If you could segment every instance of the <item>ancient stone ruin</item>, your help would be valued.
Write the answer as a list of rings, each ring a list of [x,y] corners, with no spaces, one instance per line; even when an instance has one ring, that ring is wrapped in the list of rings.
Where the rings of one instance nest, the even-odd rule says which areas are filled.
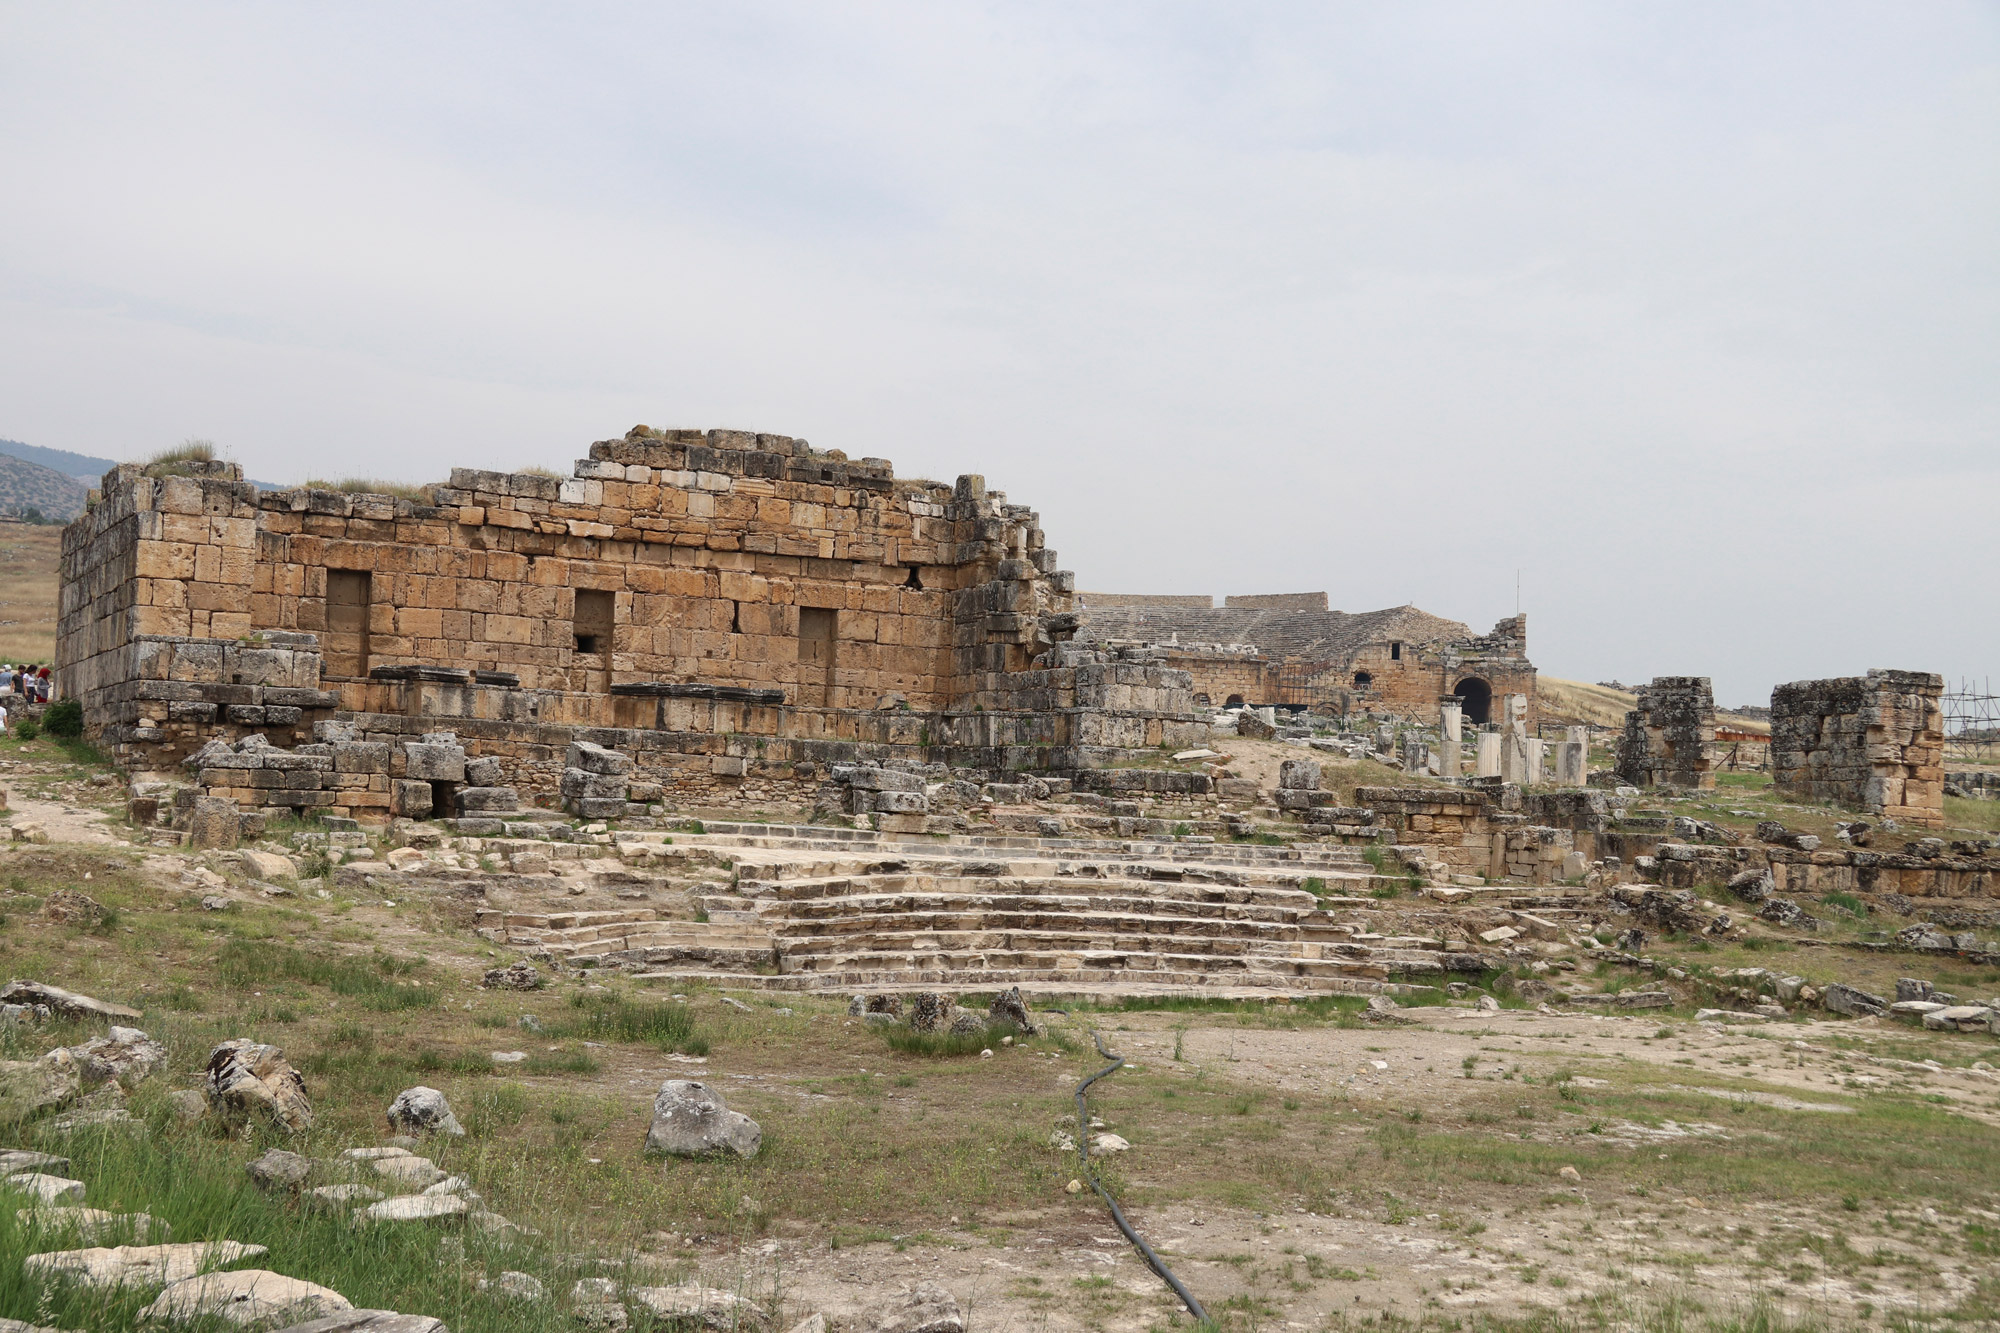
[[[1528,701],[1526,719],[1533,723],[1536,669],[1526,658],[1526,617],[1518,615],[1498,623],[1489,635],[1475,635],[1467,626],[1406,606],[1359,614],[1330,610],[1325,592],[1231,596],[1217,609],[1207,597],[1085,593],[1077,596],[1080,636],[1106,645],[1143,643],[1162,649],[1168,666],[1191,673],[1196,703],[1217,708],[1241,705],[1392,714],[1426,724],[1439,724],[1443,703],[1454,703],[1475,727],[1499,721],[1499,698],[1518,693]]]
[[[1187,676],[1154,654],[1075,644],[1072,575],[1059,569],[1034,512],[966,475],[953,484],[896,480],[889,462],[815,451],[800,439],[745,432],[640,429],[594,445],[569,477],[457,469],[429,502],[319,489],[259,491],[230,463],[185,462],[161,476],[127,464],[106,475],[99,501],[64,533],[58,662],[68,693],[83,700],[87,728],[134,774],[169,774],[199,753],[202,784],[248,808],[269,804],[358,817],[511,809],[514,795],[547,807],[567,798],[625,807],[672,798],[720,802],[779,790],[810,794],[835,765],[866,755],[961,767],[980,775],[1076,773],[1206,737]],[[571,743],[582,741],[631,757],[624,791],[568,779]],[[458,760],[487,768],[468,778]]]
[[[1800,800],[1832,803],[1920,826],[1937,827],[1943,824],[1943,770],[1942,676],[1929,673],[1876,669],[1861,677],[1795,682],[1777,687],[1772,694],[1771,760],[1777,789]]]
[[[1662,786],[1704,789],[1714,788],[1717,762],[1715,706],[1709,677],[1658,677],[1638,691],[1638,706],[1626,714],[1625,727],[1618,745],[1617,773],[1625,782],[1637,787]]]

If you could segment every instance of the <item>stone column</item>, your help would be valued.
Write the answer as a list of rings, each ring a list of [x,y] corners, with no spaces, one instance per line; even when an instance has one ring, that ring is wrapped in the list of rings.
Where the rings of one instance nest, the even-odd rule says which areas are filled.
[[[1497,777],[1502,775],[1503,736],[1499,732],[1487,730],[1477,733],[1477,747],[1475,773],[1478,778]]]
[[[1462,704],[1454,698],[1440,702],[1440,715],[1442,740],[1437,750],[1438,774],[1446,779],[1459,777],[1461,769]]]
[[[1530,737],[1525,740],[1525,771],[1524,786],[1538,786],[1542,784],[1546,757],[1546,743],[1538,737]]]
[[[1427,748],[1415,734],[1405,734],[1402,740],[1402,767],[1404,772],[1410,774],[1421,774],[1426,772],[1428,768]]]

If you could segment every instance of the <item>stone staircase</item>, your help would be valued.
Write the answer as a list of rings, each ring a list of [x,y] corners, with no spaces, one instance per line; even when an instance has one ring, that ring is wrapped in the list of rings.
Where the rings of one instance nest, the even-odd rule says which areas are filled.
[[[735,884],[696,886],[694,897],[703,920],[669,920],[647,910],[481,914],[513,945],[538,949],[569,965],[618,967],[643,980],[801,991],[984,989],[1014,985],[1043,994],[1159,994],[1373,993],[1407,988],[1390,977],[1427,977],[1476,968],[1478,960],[1447,953],[1441,939],[1369,935],[1341,917],[1382,905],[1369,894],[1382,881],[1356,849],[1340,846],[1118,841],[1025,837],[900,839],[863,832],[782,826],[709,824],[701,834],[672,834],[674,849],[698,847],[731,857]],[[626,860],[644,860],[643,848],[622,848]]]

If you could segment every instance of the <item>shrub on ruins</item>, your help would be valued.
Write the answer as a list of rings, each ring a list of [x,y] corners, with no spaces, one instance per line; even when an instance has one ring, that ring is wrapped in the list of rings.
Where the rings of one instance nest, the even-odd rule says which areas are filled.
[[[41,724],[50,736],[61,738],[71,738],[81,735],[83,730],[83,715],[81,702],[74,698],[66,698],[53,703],[44,714]]]

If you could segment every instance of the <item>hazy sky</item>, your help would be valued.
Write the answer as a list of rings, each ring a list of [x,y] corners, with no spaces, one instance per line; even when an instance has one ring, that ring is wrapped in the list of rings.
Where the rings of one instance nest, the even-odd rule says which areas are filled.
[[[1484,629],[1514,610],[1517,568],[1538,666],[1580,679],[1707,673],[1725,704],[1762,700],[1772,682],[1891,666],[2000,677],[2000,16],[1995,4],[1068,4],[58,5],[0,4],[0,437],[121,458],[204,435],[259,477],[441,478],[450,466],[563,465],[635,423],[777,430],[943,480],[970,470],[1034,507],[1083,588],[1170,592],[1327,591],[1346,610],[1413,603]]]

